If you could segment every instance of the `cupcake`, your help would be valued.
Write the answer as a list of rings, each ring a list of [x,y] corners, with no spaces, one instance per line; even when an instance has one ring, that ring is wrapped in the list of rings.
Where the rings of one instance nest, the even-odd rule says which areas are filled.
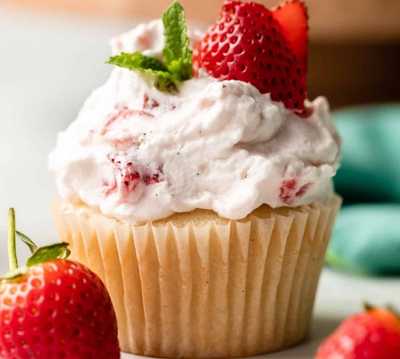
[[[163,357],[230,357],[251,355],[279,350],[300,343],[308,334],[317,285],[333,223],[341,202],[334,192],[331,181],[338,167],[340,145],[325,98],[306,101],[307,12],[302,1],[292,0],[271,11],[258,3],[235,1],[224,2],[220,18],[206,33],[187,30],[182,7],[176,2],[164,13],[162,20],[142,24],[112,41],[113,55],[108,62],[115,66],[108,81],[90,96],[76,120],[60,135],[49,162],[56,179],[59,195],[53,208],[61,239],[70,243],[74,258],[87,265],[103,279],[111,295],[118,319],[120,344],[124,352]]]

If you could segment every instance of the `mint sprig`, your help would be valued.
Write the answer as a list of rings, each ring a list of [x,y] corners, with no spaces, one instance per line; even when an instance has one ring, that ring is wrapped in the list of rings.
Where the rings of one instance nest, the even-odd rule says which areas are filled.
[[[187,30],[183,6],[177,2],[174,2],[163,15],[162,19],[165,31],[165,47],[163,51],[163,58],[166,66],[170,72],[176,74],[179,80],[183,81],[191,78],[192,74],[192,51],[190,48],[190,41],[187,35]]]
[[[131,70],[140,72],[151,77],[154,81],[154,85],[161,91],[166,92],[176,92],[180,83],[192,77],[192,51],[190,48],[190,41],[187,33],[187,29],[183,6],[178,2],[174,2],[163,15],[162,19],[164,27],[165,46],[163,50],[163,59],[161,60],[151,56],[147,56],[139,52],[129,53],[124,52],[109,59],[107,63]]]
[[[138,71],[153,78],[155,86],[161,91],[168,92],[175,92],[177,89],[174,77],[173,76],[162,62],[156,58],[148,56],[146,56],[139,52],[131,53],[126,53],[124,52],[116,56],[111,57],[108,62],[108,63],[134,71]]]

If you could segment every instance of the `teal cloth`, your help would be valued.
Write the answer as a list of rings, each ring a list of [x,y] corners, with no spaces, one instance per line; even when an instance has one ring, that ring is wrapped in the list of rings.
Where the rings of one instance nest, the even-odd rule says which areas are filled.
[[[335,179],[336,191],[343,196],[345,206],[338,218],[333,237],[328,250],[327,261],[333,267],[353,272],[378,275],[393,275],[400,274],[400,105],[364,107],[335,113],[334,117],[343,142],[343,153],[342,165]]]

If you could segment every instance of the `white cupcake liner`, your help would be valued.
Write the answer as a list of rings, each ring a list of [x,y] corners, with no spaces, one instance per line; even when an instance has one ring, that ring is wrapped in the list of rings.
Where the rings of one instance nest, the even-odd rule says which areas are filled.
[[[61,239],[70,243],[74,259],[86,264],[102,278],[110,292],[117,315],[121,348],[127,352],[144,355],[164,357],[222,357],[245,356],[279,350],[300,343],[308,334],[317,285],[335,217],[342,201],[335,196],[328,204],[319,203],[292,209],[273,209],[263,206],[244,219],[238,221],[222,219],[210,211],[200,210],[184,214],[177,214],[165,220],[139,225],[130,225],[107,217],[88,208],[59,203],[55,207],[55,215]]]

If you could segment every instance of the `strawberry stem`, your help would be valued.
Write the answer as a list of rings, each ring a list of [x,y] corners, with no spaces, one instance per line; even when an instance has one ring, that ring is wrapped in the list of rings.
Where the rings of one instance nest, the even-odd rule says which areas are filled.
[[[376,307],[370,303],[368,302],[363,302],[363,306],[365,311],[368,312],[373,310],[377,308]]]
[[[8,214],[8,246],[9,266],[10,272],[15,272],[18,268],[18,262],[16,248],[16,227],[15,210],[12,208],[10,208]]]

